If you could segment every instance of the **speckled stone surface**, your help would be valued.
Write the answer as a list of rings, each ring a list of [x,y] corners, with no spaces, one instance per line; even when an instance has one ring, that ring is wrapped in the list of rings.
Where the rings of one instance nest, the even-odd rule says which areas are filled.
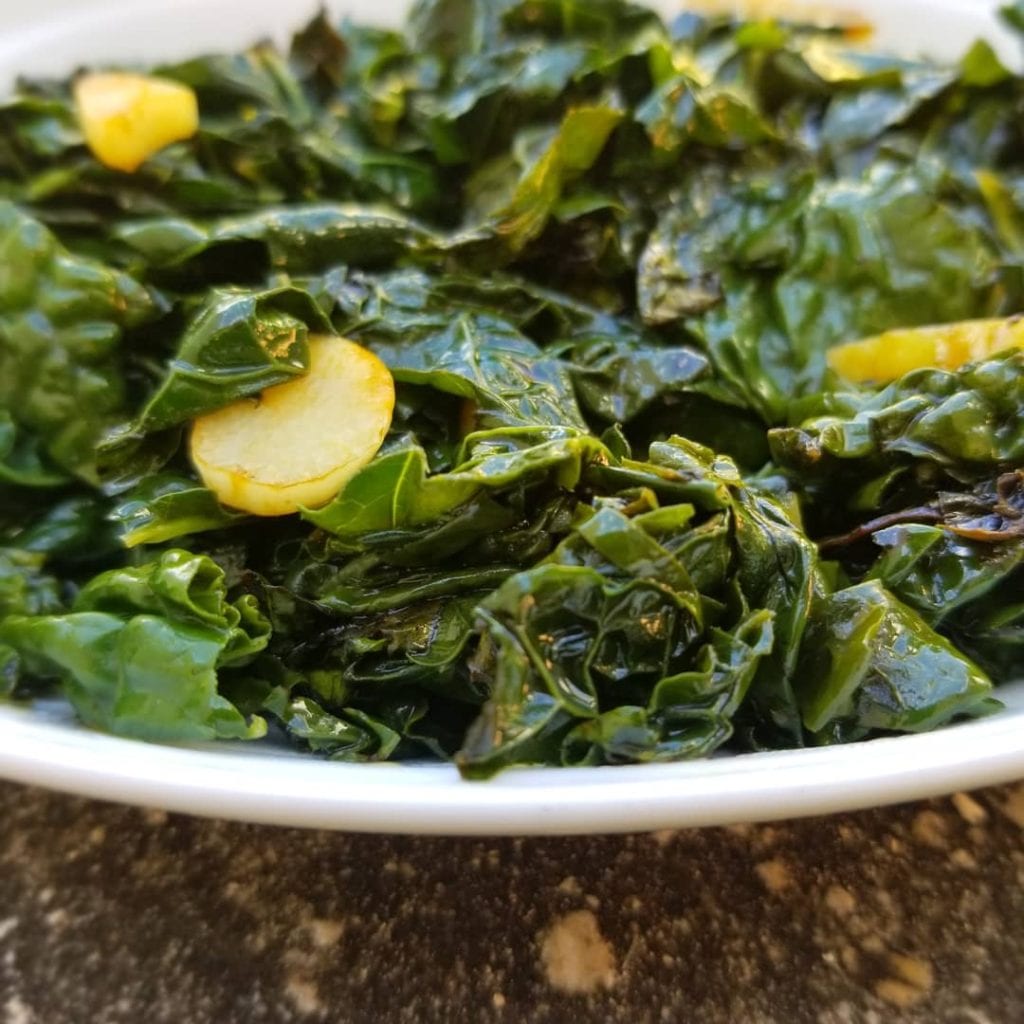
[[[240,825],[104,805],[0,783],[0,1024],[258,1024],[289,1021],[546,1024],[578,1020],[628,1024],[1020,1024],[1024,1015],[1024,787],[1003,788],[924,804],[778,825],[581,839],[463,840],[353,836]]]

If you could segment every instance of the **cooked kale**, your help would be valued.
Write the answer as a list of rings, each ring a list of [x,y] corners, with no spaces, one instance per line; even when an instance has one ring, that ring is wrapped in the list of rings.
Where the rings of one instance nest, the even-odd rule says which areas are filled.
[[[840,29],[684,15],[670,23],[624,0],[417,0],[404,33],[315,19],[283,53],[268,45],[156,69],[196,91],[202,117],[197,135],[164,148],[132,175],[107,168],[87,150],[68,83],[26,81],[0,109],[0,696],[25,700],[57,686],[88,725],[150,740],[255,739],[274,728],[308,750],[336,759],[447,758],[473,779],[523,763],[586,765],[677,760],[711,753],[833,743],[926,729],[998,708],[992,685],[1021,673],[1024,648],[1024,353],[1000,354],[954,371],[920,369],[881,389],[844,383],[827,366],[829,347],[894,328],[1016,314],[1024,307],[1024,81],[979,42],[953,67],[873,55]],[[326,506],[267,521],[222,506],[190,465],[185,438],[193,418],[309,373],[312,335],[351,337],[384,360],[398,387],[393,425],[378,455]]]

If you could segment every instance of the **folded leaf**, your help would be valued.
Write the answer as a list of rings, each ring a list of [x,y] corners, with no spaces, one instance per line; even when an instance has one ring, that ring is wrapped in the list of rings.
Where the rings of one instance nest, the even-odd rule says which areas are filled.
[[[880,391],[852,394],[832,401],[838,412],[807,419],[801,426],[772,430],[769,435],[774,459],[788,471],[817,485],[841,472],[848,482],[852,472],[863,478],[876,476],[886,469],[919,465],[935,465],[956,480],[970,481],[991,475],[994,470],[1019,466],[1024,458],[1024,422],[1016,415],[1024,398],[1024,356],[1016,352],[956,371],[916,370]]]
[[[713,628],[710,641],[697,656],[697,669],[661,680],[655,688],[649,708],[625,706],[611,710],[574,728],[563,741],[563,759],[569,764],[675,761],[704,755],[720,747],[733,733],[732,719],[743,700],[762,658],[773,649],[772,613],[761,610],[730,633]]]
[[[297,273],[314,271],[341,261],[363,266],[385,264],[417,243],[426,243],[430,233],[415,222],[387,208],[337,204],[310,204],[266,209],[260,212],[217,222],[208,227],[186,221],[162,220],[127,223],[119,232],[120,239],[158,268],[176,268],[183,272],[201,258],[207,263],[236,256],[243,246],[255,246],[265,254],[265,268],[284,269]]]
[[[120,499],[110,513],[110,517],[120,528],[122,542],[127,549],[146,544],[159,544],[185,536],[210,530],[227,528],[246,518],[221,506],[213,493],[190,478],[165,473],[151,477]]]
[[[926,625],[923,620],[873,581],[840,591],[823,600],[814,612],[807,643],[807,654],[801,670],[800,701],[806,727],[823,743],[857,739],[877,731],[921,732],[959,716],[975,716],[990,712],[1001,706],[991,697],[991,683],[984,672]]]
[[[16,651],[30,676],[59,678],[76,710],[86,723],[125,736],[154,740],[251,739],[265,734],[265,723],[256,717],[248,723],[234,705],[218,693],[217,668],[246,662],[266,646],[270,626],[247,597],[233,604],[227,602],[223,572],[208,558],[171,550],[149,565],[109,572],[95,578],[76,598],[72,612],[66,615],[10,616],[0,621],[0,643]]]

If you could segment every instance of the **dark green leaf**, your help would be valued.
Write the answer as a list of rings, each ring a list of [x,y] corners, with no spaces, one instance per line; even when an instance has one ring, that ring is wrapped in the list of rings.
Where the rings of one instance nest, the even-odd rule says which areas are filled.
[[[816,607],[807,642],[807,654],[800,677],[800,701],[806,727],[822,742],[856,739],[878,731],[917,732],[927,730],[958,716],[974,716],[990,712],[999,706],[992,698],[988,676],[876,582],[867,582],[829,596]]]
[[[432,238],[427,230],[410,219],[391,210],[362,205],[318,203],[266,209],[250,215],[222,220],[207,227],[189,221],[167,220],[133,222],[120,229],[118,238],[158,268],[184,272],[201,270],[222,259],[236,258],[254,247],[263,254],[262,267],[299,273],[315,271],[342,261],[366,267],[385,264],[417,244],[422,245]]]
[[[225,290],[215,291],[189,325],[162,383],[143,409],[133,429],[137,434],[163,430],[302,374],[308,369],[307,337],[314,332],[332,333],[330,325],[313,299],[303,290],[289,287],[258,293]]]
[[[110,517],[119,528],[121,542],[127,549],[146,544],[161,544],[184,536],[232,526],[246,517],[221,507],[214,494],[191,479],[165,473],[150,477],[120,499],[110,512]]]
[[[1024,398],[1024,356],[1016,352],[954,372],[924,369],[913,372],[879,392],[846,396],[845,408],[834,414],[811,418],[798,427],[777,429],[769,433],[774,457],[786,469],[815,485],[842,472],[848,489],[852,471],[869,480],[887,468],[921,464],[938,466],[955,478],[969,481],[991,475],[994,469],[1019,466],[1024,458],[1024,422],[1016,415]]]
[[[695,670],[663,679],[655,688],[649,708],[623,706],[607,712],[576,727],[563,741],[563,759],[569,764],[675,761],[702,756],[716,749],[733,734],[732,718],[742,701],[762,659],[773,647],[772,614],[761,610],[730,633],[715,629],[711,631],[711,641],[701,650]]]

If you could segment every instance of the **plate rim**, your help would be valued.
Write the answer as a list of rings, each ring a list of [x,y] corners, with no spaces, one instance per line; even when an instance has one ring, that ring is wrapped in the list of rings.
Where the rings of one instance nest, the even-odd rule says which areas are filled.
[[[882,738],[838,746],[744,754],[668,764],[573,768],[512,768],[485,782],[463,781],[453,766],[441,764],[349,764],[256,745],[162,745],[110,736],[71,722],[69,716],[43,716],[31,705],[0,705],[0,778],[81,796],[187,814],[263,824],[360,832],[441,835],[561,835],[644,831],[779,820],[876,807],[952,793],[1024,778],[1024,686],[1024,682],[998,688],[1008,707],[988,718],[956,724],[930,733]]]

